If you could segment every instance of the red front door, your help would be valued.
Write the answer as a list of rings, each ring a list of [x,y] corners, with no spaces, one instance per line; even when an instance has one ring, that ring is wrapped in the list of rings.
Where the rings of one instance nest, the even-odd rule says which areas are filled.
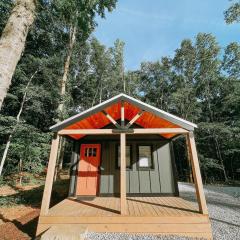
[[[82,144],[81,146],[80,155],[80,159],[78,167],[78,173],[77,182],[76,195],[81,195],[86,196],[93,195],[97,195],[97,194],[99,187],[99,167],[100,163],[101,145],[99,144]]]

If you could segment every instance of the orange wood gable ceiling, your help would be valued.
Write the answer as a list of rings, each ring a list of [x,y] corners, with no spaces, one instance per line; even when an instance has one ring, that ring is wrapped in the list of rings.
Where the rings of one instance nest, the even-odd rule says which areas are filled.
[[[98,112],[67,127],[64,129],[98,129],[102,128],[111,123],[111,122],[102,112]],[[168,121],[153,114],[149,112],[144,111],[144,112],[141,117],[137,119],[135,123],[139,125],[144,128],[178,128],[179,126]],[[138,113],[142,110],[141,109],[127,102],[124,102],[125,119],[129,121]],[[119,120],[121,117],[121,102],[114,104],[104,109],[104,110],[116,120]],[[68,135],[71,137],[75,139],[79,139],[85,135]],[[166,138],[170,138],[174,136],[176,134],[162,134],[162,136]]]

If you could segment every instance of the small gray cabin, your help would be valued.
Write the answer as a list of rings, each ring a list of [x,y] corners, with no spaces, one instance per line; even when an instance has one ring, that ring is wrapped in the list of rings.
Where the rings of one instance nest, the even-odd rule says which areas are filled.
[[[77,230],[83,228],[95,232],[153,233],[158,234],[172,234],[184,236],[212,239],[212,234],[202,182],[194,135],[195,124],[178,117],[124,94],[120,94],[112,98],[65,120],[49,128],[54,132],[51,148],[46,179],[37,231],[38,236],[52,227],[75,226]],[[198,208],[193,204],[179,196],[176,169],[172,143],[173,139],[181,135],[185,135],[188,158],[190,159],[198,204]],[[58,152],[60,137],[72,138],[73,148],[69,173],[70,177],[69,196],[53,207],[49,208]]]

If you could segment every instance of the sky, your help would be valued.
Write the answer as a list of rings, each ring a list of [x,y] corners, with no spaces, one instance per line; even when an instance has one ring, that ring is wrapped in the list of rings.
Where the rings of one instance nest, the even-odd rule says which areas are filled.
[[[224,20],[224,16],[223,12],[230,6],[229,0],[118,0],[116,9],[112,13],[107,13],[105,19],[97,18],[98,26],[94,33],[100,42],[109,47],[113,46],[114,40],[119,39],[125,42],[124,56],[125,66],[125,70],[134,70],[139,69],[141,62],[146,61],[154,61],[159,60],[164,56],[173,56],[175,50],[179,47],[182,40],[187,38],[194,40],[194,38],[199,32],[212,33],[216,38],[222,48],[226,47],[232,41],[240,42],[240,24],[227,25]]]

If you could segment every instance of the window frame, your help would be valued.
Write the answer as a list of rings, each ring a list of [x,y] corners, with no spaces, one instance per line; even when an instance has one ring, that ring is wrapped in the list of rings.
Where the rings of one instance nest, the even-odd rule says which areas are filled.
[[[133,168],[133,148],[132,144],[127,144],[125,145],[130,147],[130,164],[129,168],[128,166],[126,166],[126,170],[132,170]],[[115,147],[115,168],[118,170],[120,170],[120,166],[118,166],[118,148],[120,148],[120,144],[116,144]]]
[[[137,169],[141,171],[146,171],[153,170],[155,169],[154,162],[153,157],[154,159],[153,152],[153,145],[151,144],[137,144],[136,147],[136,152],[137,150],[136,154],[137,160],[136,158],[137,162],[136,160]],[[141,147],[142,146],[149,146],[150,148],[151,156],[150,154],[151,158],[150,160],[151,166],[147,167],[143,167],[139,165],[139,147]]]

